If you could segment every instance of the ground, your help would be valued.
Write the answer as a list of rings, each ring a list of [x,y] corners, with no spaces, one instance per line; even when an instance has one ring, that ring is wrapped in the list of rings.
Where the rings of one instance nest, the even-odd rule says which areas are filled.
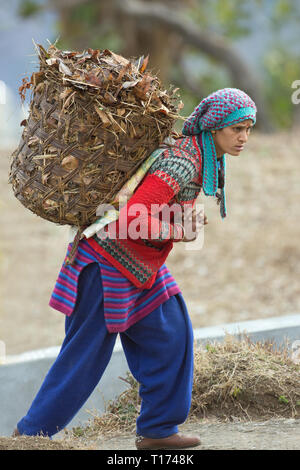
[[[299,161],[299,141],[295,134],[288,133],[269,136],[254,134],[240,157],[228,157],[226,189],[228,218],[221,220],[218,207],[213,199],[200,196],[199,203],[203,203],[209,222],[205,228],[203,249],[190,250],[191,244],[176,244],[167,264],[182,290],[187,303],[194,328],[232,322],[287,315],[300,311],[299,263],[300,247],[298,242],[300,234],[299,211],[299,179],[297,170]],[[0,253],[0,340],[4,342],[9,355],[60,344],[64,335],[64,316],[48,306],[49,298],[65,253],[68,236],[68,227],[60,227],[39,218],[23,208],[13,195],[7,179],[11,149],[0,151],[0,210],[1,218]],[[300,421],[291,419],[273,419],[265,421],[219,422],[212,418],[182,425],[181,430],[197,432],[202,438],[202,449],[300,449]],[[0,450],[16,448],[65,448],[69,444],[73,450],[85,444],[98,449],[134,449],[134,438],[131,434],[87,443],[31,440],[14,438],[0,438]]]
[[[179,431],[199,435],[202,443],[199,447],[192,449],[191,454],[197,450],[300,450],[300,420],[288,419],[279,418],[265,421],[235,422],[219,422],[213,419],[208,419],[182,425]],[[88,442],[80,440],[52,441],[45,438],[8,438],[0,437],[0,450],[13,450],[17,449],[30,450],[38,449],[41,450],[74,450],[78,449],[95,450],[135,450],[135,438],[133,434],[125,434],[107,438],[99,438]]]
[[[227,157],[227,176],[226,187],[228,217],[222,220],[219,214],[219,208],[213,198],[199,196],[199,203],[204,204],[209,223],[205,227],[203,249],[191,250],[192,244],[176,244],[168,259],[167,264],[183,293],[195,328],[225,323],[292,314],[300,311],[299,263],[300,247],[298,242],[300,234],[299,211],[299,178],[297,170],[299,161],[299,142],[296,134],[287,133],[268,136],[253,133],[241,157]],[[11,149],[0,152],[0,205],[1,223],[0,246],[0,339],[6,343],[6,354],[16,354],[26,351],[60,344],[64,334],[64,315],[50,308],[48,302],[65,253],[69,229],[65,226],[57,226],[36,216],[22,206],[13,195],[7,179]]]
[[[180,431],[199,435],[201,439],[202,445],[197,449],[202,450],[263,450],[270,450],[274,449],[279,450],[300,450],[300,420],[286,419],[276,419],[263,422],[246,422],[224,423],[211,419],[193,423],[189,423],[180,427]],[[115,437],[108,440],[100,441],[100,449],[115,450],[121,450],[134,449],[134,439],[131,435],[121,438]]]

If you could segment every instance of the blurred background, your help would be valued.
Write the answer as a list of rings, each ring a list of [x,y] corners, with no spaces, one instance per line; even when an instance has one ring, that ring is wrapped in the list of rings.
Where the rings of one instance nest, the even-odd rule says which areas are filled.
[[[39,68],[34,42],[47,47],[52,43],[63,50],[108,49],[127,57],[150,56],[149,66],[166,86],[173,84],[178,87],[185,105],[180,114],[188,116],[201,99],[219,88],[236,87],[245,90],[258,105],[257,127],[240,157],[227,156],[227,219],[221,220],[218,207],[212,198],[199,197],[199,202],[203,203],[209,222],[205,229],[204,245],[201,251],[188,251],[178,243],[166,263],[183,291],[195,328],[232,322],[300,313],[299,264],[299,171],[300,97],[300,3],[296,0],[86,0],[0,0],[0,222],[0,340],[5,341],[7,354],[15,354],[32,349],[58,345],[64,337],[64,315],[48,307],[48,301],[66,251],[69,228],[57,226],[30,213],[15,199],[7,182],[10,155],[18,144],[22,129],[19,123],[28,115],[29,93],[23,105],[17,92],[23,80]]]

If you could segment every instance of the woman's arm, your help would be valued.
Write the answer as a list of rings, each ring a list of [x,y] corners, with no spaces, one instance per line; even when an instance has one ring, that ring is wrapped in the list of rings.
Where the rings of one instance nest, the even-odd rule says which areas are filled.
[[[142,183],[128,202],[121,210],[118,222],[120,231],[126,228],[130,238],[134,238],[135,234],[140,233],[140,238],[147,239],[153,241],[165,242],[171,239],[175,241],[183,238],[184,232],[181,224],[171,222],[172,218],[172,211],[180,211],[180,204],[169,205],[168,203],[173,199],[176,194],[176,190],[160,178],[153,174],[147,175]]]
[[[147,174],[140,185],[127,203],[120,211],[118,222],[109,225],[108,230],[110,233],[114,233],[117,238],[146,239],[153,241],[166,242],[170,240],[178,241],[182,239],[184,235],[184,231],[181,224],[182,217],[182,207],[179,203],[169,204],[181,190],[190,183],[201,171],[201,160],[198,154],[188,153],[186,148],[187,144],[186,142],[184,148],[169,148],[160,155],[149,169]]]

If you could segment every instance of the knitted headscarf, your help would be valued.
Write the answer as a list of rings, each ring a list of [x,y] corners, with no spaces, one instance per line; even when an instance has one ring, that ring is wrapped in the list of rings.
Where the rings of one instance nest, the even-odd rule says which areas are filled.
[[[203,190],[205,195],[216,196],[217,190],[219,186],[218,177],[218,162],[215,147],[211,130],[217,130],[251,118],[255,125],[257,111],[256,106],[252,99],[244,92],[235,88],[224,88],[213,93],[203,99],[184,123],[183,130],[183,134],[188,136],[197,135],[201,140],[203,151]],[[221,189],[220,201],[221,199],[220,212],[223,219],[226,215],[225,190],[225,154],[220,158],[220,170],[224,177],[224,183]]]

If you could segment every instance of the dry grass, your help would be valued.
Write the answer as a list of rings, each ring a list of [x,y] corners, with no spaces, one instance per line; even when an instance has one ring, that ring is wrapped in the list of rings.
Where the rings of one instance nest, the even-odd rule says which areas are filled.
[[[74,442],[66,440],[62,441],[53,441],[46,437],[34,436],[21,436],[16,438],[0,437],[0,451],[7,450],[55,450],[53,451],[61,450],[65,451],[72,450],[89,450],[86,446],[75,441]]]
[[[237,419],[244,420],[263,420],[276,417],[295,418],[300,417],[300,387],[299,378],[300,366],[295,364],[291,361],[288,345],[277,349],[269,342],[258,342],[254,343],[245,335],[242,340],[238,340],[228,334],[223,343],[208,343],[205,347],[195,348],[194,373],[194,383],[192,401],[189,417],[191,421],[214,417],[224,421]],[[131,387],[120,395],[116,401],[109,402],[105,414],[99,417],[94,417],[89,426],[84,429],[78,428],[73,430],[75,436],[93,437],[98,436],[110,436],[125,432],[134,432],[136,419],[140,408],[140,400],[138,392],[138,384],[132,376],[128,375],[126,379]]]
[[[277,417],[287,417],[296,418],[300,417],[300,385],[299,378],[300,366],[293,363],[290,358],[290,353],[287,346],[277,349],[271,342],[251,342],[246,335],[241,342],[228,335],[223,343],[217,344],[208,344],[205,350],[197,350],[195,357],[195,371],[192,407],[190,414],[194,417],[204,417],[212,415],[226,421],[236,417],[253,420],[266,419]]]

